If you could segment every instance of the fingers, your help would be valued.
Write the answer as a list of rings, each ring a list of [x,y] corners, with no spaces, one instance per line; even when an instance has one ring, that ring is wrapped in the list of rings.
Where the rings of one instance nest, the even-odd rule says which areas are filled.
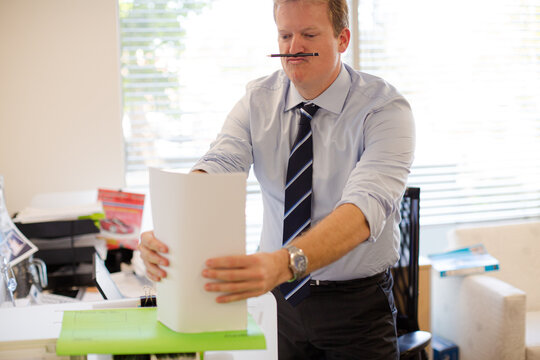
[[[260,259],[255,256],[237,255],[239,256],[229,256],[217,258],[208,259],[206,262],[206,266],[209,268],[220,269],[243,268],[250,266],[255,266],[260,265]]]
[[[205,290],[211,292],[219,292],[224,294],[216,297],[216,302],[221,303],[226,303],[245,299],[252,297],[259,296],[271,290],[267,288],[267,284],[263,281],[244,281],[240,282],[214,282],[205,284]]]
[[[212,292],[233,293],[239,293],[249,291],[255,291],[257,292],[265,290],[265,283],[261,281],[244,281],[242,282],[213,282],[205,284],[205,290]]]
[[[242,300],[247,298],[261,295],[269,291],[277,285],[277,280],[275,275],[276,267],[269,254],[261,253],[250,255],[230,256],[210,259],[206,261],[207,268],[202,271],[203,277],[218,281],[210,282],[205,284],[205,290],[211,292],[219,292],[224,294],[217,297],[216,302],[221,303]]]
[[[167,276],[167,274],[163,269],[156,265],[151,263],[145,262],[144,261],[146,268],[146,273],[147,277],[154,281],[158,282],[160,281]]]
[[[260,268],[255,267],[253,268],[229,269],[222,270],[210,269],[204,269],[202,273],[203,277],[214,280],[219,280],[214,282],[205,283],[205,290],[212,292],[235,293],[250,291],[263,291],[266,287],[266,277],[264,271]]]
[[[265,275],[262,269],[255,267],[250,267],[248,268],[219,269],[204,269],[202,273],[203,277],[211,279],[226,281],[256,280],[261,280],[265,278]]]
[[[264,282],[267,278],[263,270],[256,268],[252,269],[226,270],[219,270],[207,269],[203,270],[202,274],[205,278],[209,279],[223,281],[220,283],[210,283],[212,284],[216,284],[245,282],[247,281],[252,282]]]
[[[265,280],[269,271],[268,264],[256,255],[242,255],[238,256],[230,256],[210,259],[206,261],[207,268],[203,270],[202,274],[205,278],[230,282],[258,280]]]
[[[168,247],[162,242],[157,239],[154,234],[153,231],[148,231],[141,234],[141,242],[139,246],[145,247],[151,250],[158,252],[167,253],[168,251]]]
[[[141,241],[138,247],[143,261],[145,265],[147,276],[154,281],[159,281],[167,275],[165,271],[158,265],[165,266],[169,266],[169,260],[159,254],[161,253],[167,253],[168,249],[166,245],[157,239],[155,237],[152,231],[141,233]]]
[[[157,252],[148,248],[143,246],[139,246],[140,254],[141,252],[141,257],[145,263],[145,264],[148,263],[165,266],[169,266],[169,262],[168,259],[162,256]]]
[[[145,266],[146,270],[146,274],[151,280],[155,281],[159,281],[167,276],[167,274],[165,270],[161,268],[158,264],[163,264],[164,266],[168,266],[168,260],[160,257],[160,258],[165,260],[154,261],[155,257],[152,257],[152,260],[148,260],[149,256],[143,257],[143,252],[148,250],[141,250],[141,258],[143,258],[143,262]],[[158,255],[153,255],[156,256]]]

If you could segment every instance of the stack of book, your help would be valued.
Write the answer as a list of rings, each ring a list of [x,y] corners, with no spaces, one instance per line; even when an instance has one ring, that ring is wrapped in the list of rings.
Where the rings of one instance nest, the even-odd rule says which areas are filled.
[[[437,254],[428,255],[433,269],[437,271],[441,277],[456,275],[464,275],[499,270],[499,263],[497,259],[490,255],[482,244],[475,245]]]

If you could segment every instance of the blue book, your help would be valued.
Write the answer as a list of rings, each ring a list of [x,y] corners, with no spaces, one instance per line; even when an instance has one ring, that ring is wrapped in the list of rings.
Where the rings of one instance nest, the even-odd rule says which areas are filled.
[[[464,275],[499,270],[499,263],[497,259],[490,255],[482,244],[479,244],[462,248],[442,253],[427,255],[431,262],[432,268],[439,272],[440,277],[445,277],[453,275]]]

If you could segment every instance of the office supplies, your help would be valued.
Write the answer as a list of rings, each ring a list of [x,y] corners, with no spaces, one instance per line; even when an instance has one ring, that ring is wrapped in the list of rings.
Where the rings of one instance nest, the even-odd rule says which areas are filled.
[[[30,288],[29,295],[32,302],[36,305],[54,304],[69,303],[73,303],[80,302],[80,299],[75,298],[61,295],[46,293],[41,292],[36,286],[37,285],[32,284]]]
[[[100,237],[106,240],[108,249],[126,248],[132,250],[136,250],[140,233],[145,198],[144,194],[133,193],[117,190],[98,189],[98,200],[102,202],[105,218],[100,220],[100,224],[101,230]]]
[[[46,264],[42,259],[31,257],[28,262],[27,270],[30,275],[32,284],[35,284],[40,290],[48,286],[48,281]]]
[[[35,201],[44,201],[51,200],[50,204],[45,205],[41,204],[25,208],[16,215],[14,221],[20,223],[32,223],[56,221],[66,221],[79,219],[81,217],[102,213],[102,207],[101,203],[87,203],[75,205],[56,205],[52,200],[56,196],[61,196],[64,194],[54,194],[44,194],[40,196],[36,196],[37,200]]]
[[[482,244],[479,244],[470,246],[442,253],[428,255],[433,268],[439,273],[440,277],[444,277],[454,275],[466,275],[475,273],[479,273],[498,270],[499,268],[499,263],[497,259],[490,255]]]
[[[31,240],[39,249],[35,256],[37,256],[49,265],[60,264],[65,264],[67,259],[71,257],[78,262],[87,262],[91,263],[93,254],[97,251],[101,256],[106,257],[107,253],[106,243],[103,239],[99,239],[95,234],[85,234],[71,237],[70,236],[53,239],[32,238]]]
[[[28,236],[39,249],[35,255],[44,261],[47,266],[47,275],[48,289],[53,291],[62,292],[73,287],[93,285],[92,280],[93,269],[92,264],[94,254],[98,252],[104,257],[108,254],[104,239],[98,239],[99,229],[93,219],[75,219],[73,220],[66,220],[20,223],[14,223],[24,236]]]
[[[26,299],[26,301],[30,301],[29,297],[28,297],[31,287],[35,287],[40,291],[48,285],[47,272],[47,268],[44,262],[40,259],[31,256],[12,268],[17,284],[17,288],[14,294],[15,298],[20,299]],[[24,305],[17,301],[17,306]]]
[[[222,304],[217,304],[215,299],[220,294],[204,291],[204,284],[210,281],[201,276],[207,259],[220,256],[245,254],[245,221],[246,175],[242,173],[230,174],[185,174],[150,168],[150,193],[155,236],[167,245],[170,251],[166,255],[170,264],[167,268],[167,277],[156,284],[158,301],[158,320],[173,330],[186,333],[246,329],[247,319],[247,309],[245,300]]]
[[[14,222],[17,227],[26,237],[33,238],[50,239],[68,236],[74,236],[86,234],[95,234],[99,233],[99,228],[97,228],[93,220],[87,219],[76,219],[72,220],[50,221],[44,221],[28,223]]]
[[[65,311],[62,322],[62,329],[57,342],[57,354],[62,355],[81,355],[90,353],[95,354],[136,354],[198,352],[222,350],[259,349],[267,348],[263,333],[253,318],[249,317],[247,330],[210,332],[190,334],[176,332],[170,329],[157,320],[157,308],[125,308],[117,309],[70,311]]]
[[[103,300],[96,302],[85,302],[57,304],[34,306],[0,308],[0,318],[3,324],[13,324],[9,327],[4,326],[0,327],[0,359],[22,359],[35,358],[55,360],[70,358],[56,355],[56,343],[61,331],[63,314],[66,310],[87,310],[113,306],[125,300]],[[205,352],[209,359],[217,358],[221,359],[226,358],[232,360],[277,360],[277,336],[276,303],[272,294],[268,293],[257,298],[248,299],[248,305],[253,318],[264,332],[266,345],[266,350],[252,350]]]
[[[302,57],[315,56],[319,56],[319,53],[298,53],[294,54],[271,54],[267,56],[269,57]]]
[[[94,280],[95,284],[103,298],[107,300],[124,300],[120,301],[110,302],[110,304],[105,303],[101,308],[111,307],[153,307],[157,306],[156,296],[154,295],[146,294],[137,298],[127,298],[119,289],[117,285],[113,280],[109,271],[106,267],[104,262],[97,253],[94,256]]]
[[[55,348],[56,341],[60,332],[63,311],[68,309],[73,310],[88,309],[92,309],[91,303],[76,302],[72,303],[61,303],[33,306],[20,306],[13,308],[0,308],[0,319],[2,319],[2,324],[10,324],[10,326],[0,326],[0,359],[56,359]]]
[[[8,261],[8,257],[4,256],[3,251],[0,254],[0,287],[2,287],[1,292],[3,294],[8,294],[9,299],[14,307],[16,306],[14,295],[14,293],[17,287],[17,282],[13,270],[10,265]],[[3,296],[0,296],[0,304],[4,301]],[[7,290],[7,292],[4,291]]]
[[[433,336],[432,342],[433,354],[433,360],[459,360],[459,349],[456,344],[444,338],[437,336]]]
[[[22,234],[13,223],[7,209],[4,198],[4,181],[2,176],[0,174],[0,250],[3,256],[7,261],[6,263],[11,267],[31,256],[31,255],[37,251],[37,247]]]
[[[93,276],[93,280],[96,286],[105,300],[111,300],[124,299],[125,297],[118,288],[115,282],[111,278],[109,270],[107,269],[103,260],[99,255],[100,254],[95,253],[93,257],[93,269],[94,267]]]
[[[152,354],[148,360],[201,360],[201,356],[197,353],[174,353],[170,354]],[[117,360],[115,355],[113,360]],[[129,359],[121,359],[124,360],[132,360],[128,358]]]
[[[97,228],[93,220],[89,219],[76,219],[72,220],[50,221],[25,223],[15,222],[15,224],[20,231],[28,238],[39,238],[46,239],[59,238],[69,236],[74,236],[86,234],[99,233],[99,228]]]

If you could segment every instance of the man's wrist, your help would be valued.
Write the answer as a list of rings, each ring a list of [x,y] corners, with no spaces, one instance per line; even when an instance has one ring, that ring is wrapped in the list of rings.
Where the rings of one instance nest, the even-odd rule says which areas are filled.
[[[288,250],[284,248],[281,248],[281,249],[277,251],[279,260],[279,268],[280,270],[279,283],[283,283],[293,279],[294,275],[291,269],[290,268],[290,258]]]
[[[290,282],[301,279],[306,275],[308,266],[308,260],[302,249],[296,247],[296,246],[288,244],[285,248],[289,254],[289,267],[293,275],[293,277],[288,281]]]

